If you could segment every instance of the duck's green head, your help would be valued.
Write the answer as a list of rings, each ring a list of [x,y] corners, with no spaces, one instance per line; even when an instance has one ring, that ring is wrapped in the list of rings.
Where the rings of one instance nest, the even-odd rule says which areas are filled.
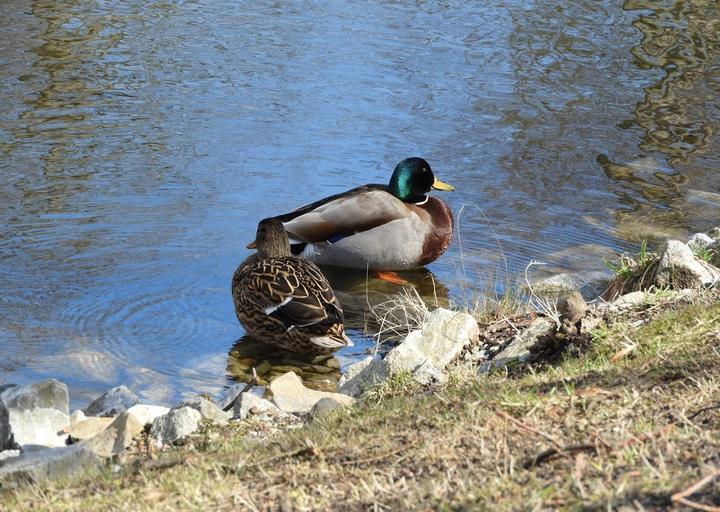
[[[438,180],[434,175],[429,165],[424,159],[417,157],[412,157],[403,160],[397,165],[389,182],[389,191],[396,197],[406,202],[413,203],[423,203],[426,199],[426,194],[432,189],[447,191],[453,191],[454,187]]]

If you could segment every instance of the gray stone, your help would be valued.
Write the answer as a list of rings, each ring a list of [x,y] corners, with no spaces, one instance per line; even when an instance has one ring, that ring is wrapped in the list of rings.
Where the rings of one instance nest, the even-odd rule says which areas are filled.
[[[110,425],[106,427],[103,431],[81,443],[83,445],[97,455],[105,458],[122,453],[132,442],[133,438],[143,430],[144,426],[129,412],[125,411],[115,418]]]
[[[4,489],[15,485],[31,483],[37,483],[47,480],[54,480],[99,466],[99,459],[94,453],[81,445],[74,445],[60,448],[50,448],[23,452],[19,457],[13,457],[0,461],[0,488]]]
[[[162,406],[141,404],[137,404],[129,408],[127,412],[131,414],[143,425],[152,424],[156,418],[167,414],[170,410],[170,408]]]
[[[150,437],[155,441],[157,445],[171,444],[193,433],[198,429],[202,416],[199,411],[190,407],[183,407],[178,409],[172,410],[167,414],[156,418],[152,425],[150,432]]]
[[[661,249],[658,265],[653,277],[653,284],[658,287],[668,287],[676,289],[715,285],[720,279],[720,270],[709,264],[695,257],[688,245],[676,240],[668,240]]]
[[[426,360],[413,371],[413,377],[415,381],[423,385],[429,385],[434,383],[441,384],[446,383],[447,377],[445,373],[439,370],[428,360]]]
[[[619,296],[609,304],[616,308],[621,309],[625,309],[635,307],[644,304],[647,300],[648,293],[644,291],[635,291]]]
[[[209,400],[205,398],[197,396],[198,397],[187,398],[174,407],[173,410],[179,409],[183,407],[190,407],[201,413],[202,417],[207,419],[216,424],[226,424],[230,417],[229,413],[222,410]]]
[[[52,408],[22,409],[10,409],[9,411],[9,419],[16,442],[22,446],[31,445],[54,447],[64,446],[67,435],[62,432],[69,424],[69,415]]]
[[[131,407],[139,403],[138,397],[130,390],[126,386],[122,385],[110,389],[90,404],[84,411],[87,416],[116,416]]]
[[[536,295],[544,297],[557,297],[562,296],[572,291],[578,291],[584,298],[593,299],[599,296],[607,286],[611,275],[609,271],[588,271],[590,272],[567,273],[561,273],[537,280],[532,285],[532,290]]]
[[[215,397],[214,401],[219,408],[224,411],[229,411],[233,406],[233,402],[244,392],[249,392],[261,398],[263,397],[265,390],[265,386],[252,386],[249,390],[244,391],[248,384],[245,383],[236,383],[228,388],[224,389]]]
[[[49,379],[36,384],[24,385],[6,385],[0,393],[0,399],[5,405],[9,409],[29,410],[41,408],[55,409],[67,415],[69,414],[69,398],[68,389],[66,385],[54,379]]]
[[[346,405],[351,405],[356,401],[351,397],[343,394],[313,390],[304,386],[301,379],[293,372],[288,372],[272,380],[268,388],[272,394],[272,401],[280,410],[288,413],[299,414],[304,414],[310,411],[315,404],[321,399],[325,397],[331,397]]]
[[[338,391],[344,394],[356,397],[361,395],[368,388],[383,382],[387,379],[387,362],[369,356],[362,360],[349,366],[339,380],[337,386]]]
[[[238,400],[235,401],[233,411],[233,418],[240,419],[245,419],[251,415],[264,413],[268,413],[277,416],[283,416],[287,415],[271,402],[265,399],[257,397],[256,395],[247,392],[241,394]]]
[[[4,450],[15,448],[15,444],[12,429],[9,418],[9,413],[1,400],[0,403],[0,453]]]
[[[345,407],[345,405],[337,400],[329,397],[326,397],[319,400],[313,407],[309,413],[309,417],[312,419],[318,419],[332,412]]]
[[[403,341],[389,352],[385,359],[387,365],[388,373],[393,374],[401,372],[413,372],[427,361],[439,371],[443,371],[448,364],[458,356],[465,347],[478,338],[479,334],[479,328],[474,317],[466,313],[450,311],[442,308],[438,308],[429,314],[426,322],[423,326],[421,331],[410,332]]]
[[[540,317],[534,320],[525,330],[514,336],[508,345],[493,358],[492,365],[497,367],[506,365],[512,361],[524,362],[529,359],[531,351],[539,342],[544,337],[554,332],[555,324],[546,318]]]

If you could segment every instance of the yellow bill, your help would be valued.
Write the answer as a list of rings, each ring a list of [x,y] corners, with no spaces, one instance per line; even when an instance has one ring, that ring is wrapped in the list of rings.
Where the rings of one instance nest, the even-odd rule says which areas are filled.
[[[443,182],[435,178],[432,188],[436,190],[447,191],[453,191],[454,189],[455,188],[451,185]]]

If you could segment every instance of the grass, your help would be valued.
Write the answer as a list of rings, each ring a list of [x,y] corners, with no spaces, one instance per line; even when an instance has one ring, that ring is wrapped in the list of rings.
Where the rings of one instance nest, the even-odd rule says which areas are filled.
[[[623,294],[634,291],[646,289],[650,285],[659,260],[658,254],[647,250],[647,243],[644,239],[641,243],[639,252],[635,254],[624,253],[619,256],[617,262],[605,261],[606,265],[612,270],[614,275],[607,288],[602,295],[605,300],[611,300]]]
[[[595,330],[591,344],[579,357],[564,356],[559,363],[528,369],[501,370],[478,378],[471,366],[456,366],[446,387],[422,389],[401,375],[372,390],[363,406],[334,412],[299,429],[287,430],[260,441],[249,440],[246,433],[266,429],[261,423],[205,430],[189,442],[149,461],[140,456],[121,467],[109,465],[98,474],[7,492],[0,499],[0,508],[11,510],[197,510],[605,510],[626,506],[628,510],[665,510],[672,506],[672,496],[708,475],[709,482],[684,498],[708,506],[720,507],[720,479],[711,478],[720,463],[720,305],[716,303],[660,312],[640,329],[624,321]]]

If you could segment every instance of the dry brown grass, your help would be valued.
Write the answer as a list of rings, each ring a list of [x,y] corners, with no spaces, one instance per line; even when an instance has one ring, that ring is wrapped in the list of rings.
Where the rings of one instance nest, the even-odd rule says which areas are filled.
[[[361,407],[340,412],[258,443],[224,431],[208,429],[191,444],[174,450],[161,457],[178,465],[154,470],[141,460],[115,472],[110,468],[95,476],[26,489],[2,497],[2,505],[10,509],[75,510],[198,510],[606,510],[626,506],[628,510],[666,510],[672,506],[672,497],[720,468],[720,304],[664,313],[639,330],[623,322],[597,333],[589,352],[534,372],[499,372],[479,378],[471,377],[470,367],[458,368],[445,388],[419,390],[400,377],[386,384],[381,397]],[[707,506],[720,506],[720,482],[712,478],[685,499]],[[622,354],[629,341],[635,348]]]

